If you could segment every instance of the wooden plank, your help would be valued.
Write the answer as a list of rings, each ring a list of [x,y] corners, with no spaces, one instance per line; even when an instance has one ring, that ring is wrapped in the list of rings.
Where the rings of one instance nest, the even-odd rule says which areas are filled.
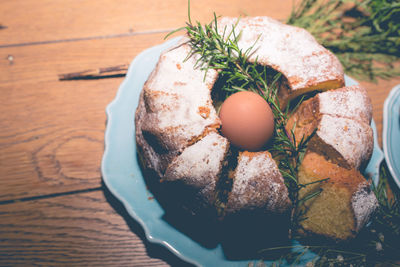
[[[2,130],[0,137],[0,197],[1,201],[86,189],[101,186],[100,163],[104,148],[105,108],[114,97],[123,78],[76,81],[58,81],[58,74],[62,73],[106,66],[118,65],[122,62],[129,62],[144,49],[163,41],[163,33],[154,35],[64,43],[0,49],[0,57],[4,58],[12,54],[14,59],[12,63],[2,61],[0,68],[1,77],[0,82],[0,103],[0,126]]]
[[[58,81],[58,74],[85,70],[102,67],[106,67],[126,63],[130,63],[134,57],[145,49],[164,42],[165,33],[142,35],[119,38],[81,41],[20,47],[12,47],[0,49],[0,71],[3,75],[0,76],[0,86],[10,86],[49,81]],[[54,89],[46,88],[45,92],[57,92]]]
[[[392,88],[398,84],[400,84],[400,77],[389,80],[380,80],[376,83],[368,82],[360,82],[367,90],[369,95],[371,99],[371,102],[373,106],[373,118],[376,124],[379,145],[383,150],[382,146],[382,142],[383,120],[383,108],[385,99],[387,98]]]
[[[100,190],[93,192],[69,195],[31,201],[0,205],[0,266],[7,266],[58,265],[73,266],[186,266],[183,262],[165,248],[148,242],[140,225],[130,217],[120,203],[106,191]]]
[[[137,0],[133,1],[123,0],[99,0],[95,1],[87,0],[78,1],[74,0],[57,1],[49,0],[15,0],[11,1],[2,1],[0,11],[0,24],[7,28],[0,30],[0,46],[14,45],[23,43],[42,42],[79,38],[125,34],[129,34],[146,31],[168,30],[183,26],[187,19],[188,0],[171,1],[157,0]],[[214,1],[210,0],[196,0],[191,2],[192,19],[206,23],[212,19],[214,10],[218,15],[232,16],[247,15],[255,16],[260,15],[267,15],[284,20],[291,11],[292,0],[253,0],[250,5],[247,1],[233,0]]]
[[[122,79],[115,79],[107,81],[90,81],[85,84],[73,83],[59,85],[55,82],[43,82],[36,85],[30,85],[14,86],[15,90],[22,91],[26,88],[38,92],[19,99],[14,98],[12,103],[1,108],[0,128],[4,129],[0,137],[0,191],[0,201],[59,193],[96,187],[100,186],[101,180],[100,165],[104,147],[104,132],[106,116],[104,110],[107,103],[111,101]],[[47,87],[60,93],[48,94],[40,90]]]

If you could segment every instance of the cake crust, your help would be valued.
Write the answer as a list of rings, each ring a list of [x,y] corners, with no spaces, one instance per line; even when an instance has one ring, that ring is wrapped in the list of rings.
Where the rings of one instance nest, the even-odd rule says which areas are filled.
[[[354,85],[352,86],[344,87],[337,89],[328,91],[321,93],[314,97],[312,101],[316,102],[319,108],[314,108],[321,114],[325,114],[350,119],[361,122],[368,125],[371,123],[372,117],[372,106],[371,101],[367,94],[366,90],[363,86],[359,85]]]
[[[200,199],[203,199],[206,205],[211,206],[216,202],[216,185],[219,176],[222,170],[222,163],[225,159],[228,153],[229,145],[227,139],[214,132],[211,132],[196,143],[188,147],[170,163],[162,179],[163,182],[180,182],[189,187],[195,188]],[[174,194],[178,192],[170,192]]]
[[[178,44],[162,53],[157,65],[144,85],[136,115],[136,137],[138,145],[142,148],[147,167],[152,168],[161,178],[173,158],[179,154],[188,146],[196,142],[208,133],[220,127],[220,121],[212,104],[210,91],[217,78],[217,74],[215,70],[204,71],[196,66],[197,56],[195,55],[185,60],[190,51],[186,38],[182,38]]]
[[[245,151],[239,153],[237,166],[232,177],[233,181],[232,189],[229,195],[225,210],[227,214],[245,210],[260,210],[266,213],[270,212],[283,213],[291,207],[291,202],[288,196],[288,191],[281,174],[277,166],[270,153],[266,151],[260,152],[251,152]]]
[[[218,30],[221,35],[225,32],[229,33],[235,24],[236,37],[241,33],[238,43],[239,47],[244,51],[254,46],[253,52],[249,58],[249,62],[256,62],[262,65],[268,66],[283,74],[286,78],[289,86],[288,91],[284,93],[284,100],[293,99],[304,93],[316,90],[325,90],[338,88],[344,86],[344,75],[342,66],[336,56],[319,44],[311,34],[304,29],[282,23],[269,17],[247,17],[241,18],[223,17],[218,20]]]

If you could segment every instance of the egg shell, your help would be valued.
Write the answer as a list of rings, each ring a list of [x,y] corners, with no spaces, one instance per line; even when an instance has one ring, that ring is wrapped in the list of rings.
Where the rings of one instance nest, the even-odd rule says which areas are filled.
[[[271,109],[268,103],[259,95],[253,92],[247,91],[242,91],[229,96],[222,105],[219,114],[222,124],[221,132],[234,145],[242,149],[252,151],[256,151],[262,148],[272,136],[274,129],[274,117]]]

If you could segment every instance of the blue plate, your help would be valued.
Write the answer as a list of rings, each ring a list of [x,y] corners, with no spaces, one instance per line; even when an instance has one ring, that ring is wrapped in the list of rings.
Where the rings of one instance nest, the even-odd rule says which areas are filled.
[[[392,89],[387,99],[385,100],[383,113],[383,148],[387,164],[390,172],[396,184],[400,187],[400,85],[398,85]]]
[[[185,261],[201,266],[247,266],[250,260],[238,261],[230,260],[226,258],[220,245],[210,248],[206,248],[175,228],[163,219],[164,211],[158,202],[152,198],[152,194],[148,191],[137,160],[136,153],[134,115],[139,99],[139,95],[144,83],[155,66],[161,52],[176,43],[178,39],[176,38],[168,41],[163,44],[147,49],[136,57],[131,64],[126,77],[119,89],[116,97],[108,106],[106,110],[108,119],[105,135],[105,151],[103,156],[101,169],[104,182],[111,192],[124,204],[127,211],[143,228],[148,241],[161,244]],[[382,153],[377,145],[375,124],[372,123],[375,139],[375,145],[372,158],[365,172],[366,176],[371,177],[376,183],[378,178],[379,165],[382,159]],[[315,255],[310,252],[303,257],[304,261],[312,259]],[[346,76],[346,84],[350,85],[358,83]],[[294,246],[298,245],[297,241],[293,241]]]

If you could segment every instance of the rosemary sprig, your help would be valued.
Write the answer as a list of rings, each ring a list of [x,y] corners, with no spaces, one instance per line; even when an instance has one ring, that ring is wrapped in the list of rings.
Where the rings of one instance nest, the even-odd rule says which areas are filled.
[[[303,201],[298,199],[298,193],[300,189],[306,186],[298,182],[297,175],[299,167],[306,151],[307,145],[315,131],[309,136],[305,136],[298,142],[297,142],[293,131],[287,131],[286,126],[289,115],[294,111],[289,109],[290,103],[282,111],[277,94],[282,81],[282,75],[274,70],[266,66],[259,65],[256,60],[251,64],[248,59],[252,54],[257,43],[258,38],[250,48],[243,50],[238,45],[240,39],[241,33],[236,30],[237,23],[230,28],[218,29],[218,20],[215,14],[213,21],[206,25],[202,25],[198,22],[193,24],[188,11],[189,18],[185,29],[189,38],[189,43],[191,47],[191,51],[187,57],[197,56],[196,67],[205,70],[205,74],[209,69],[217,69],[219,72],[219,79],[218,86],[214,87],[213,92],[221,101],[225,100],[228,96],[236,92],[245,90],[257,93],[265,99],[271,107],[275,121],[274,135],[269,150],[275,159],[279,162],[278,166],[289,192],[289,196],[294,206],[291,218],[291,231],[296,232],[294,228],[298,227],[299,218],[298,207]],[[314,192],[309,198],[316,196],[319,193]],[[302,97],[295,107],[299,106],[303,99]]]
[[[241,35],[236,33],[234,24],[230,30],[225,27],[222,34],[219,34],[217,17],[214,13],[214,20],[209,24],[203,26],[199,23],[193,25],[189,22],[186,28],[192,49],[188,57],[190,57],[194,54],[200,55],[197,61],[196,67],[199,67],[207,71],[209,69],[218,69],[222,82],[220,82],[221,86],[218,90],[224,94],[223,99],[231,94],[236,92],[245,90],[252,91],[259,94],[272,105],[273,112],[280,117],[285,116],[279,108],[279,101],[276,94],[275,85],[280,77],[280,73],[273,76],[271,86],[267,85],[266,77],[271,77],[273,71],[265,66],[260,66],[256,63],[248,63],[248,57],[250,56],[255,44],[244,52],[237,46]]]
[[[365,1],[355,0],[303,0],[297,7],[293,9],[287,23],[307,29],[317,40],[321,44],[333,52],[339,59],[344,67],[346,73],[360,79],[366,79],[374,81],[378,78],[391,78],[396,76],[400,76],[400,70],[393,65],[400,60],[400,2],[395,0],[369,0]]]

